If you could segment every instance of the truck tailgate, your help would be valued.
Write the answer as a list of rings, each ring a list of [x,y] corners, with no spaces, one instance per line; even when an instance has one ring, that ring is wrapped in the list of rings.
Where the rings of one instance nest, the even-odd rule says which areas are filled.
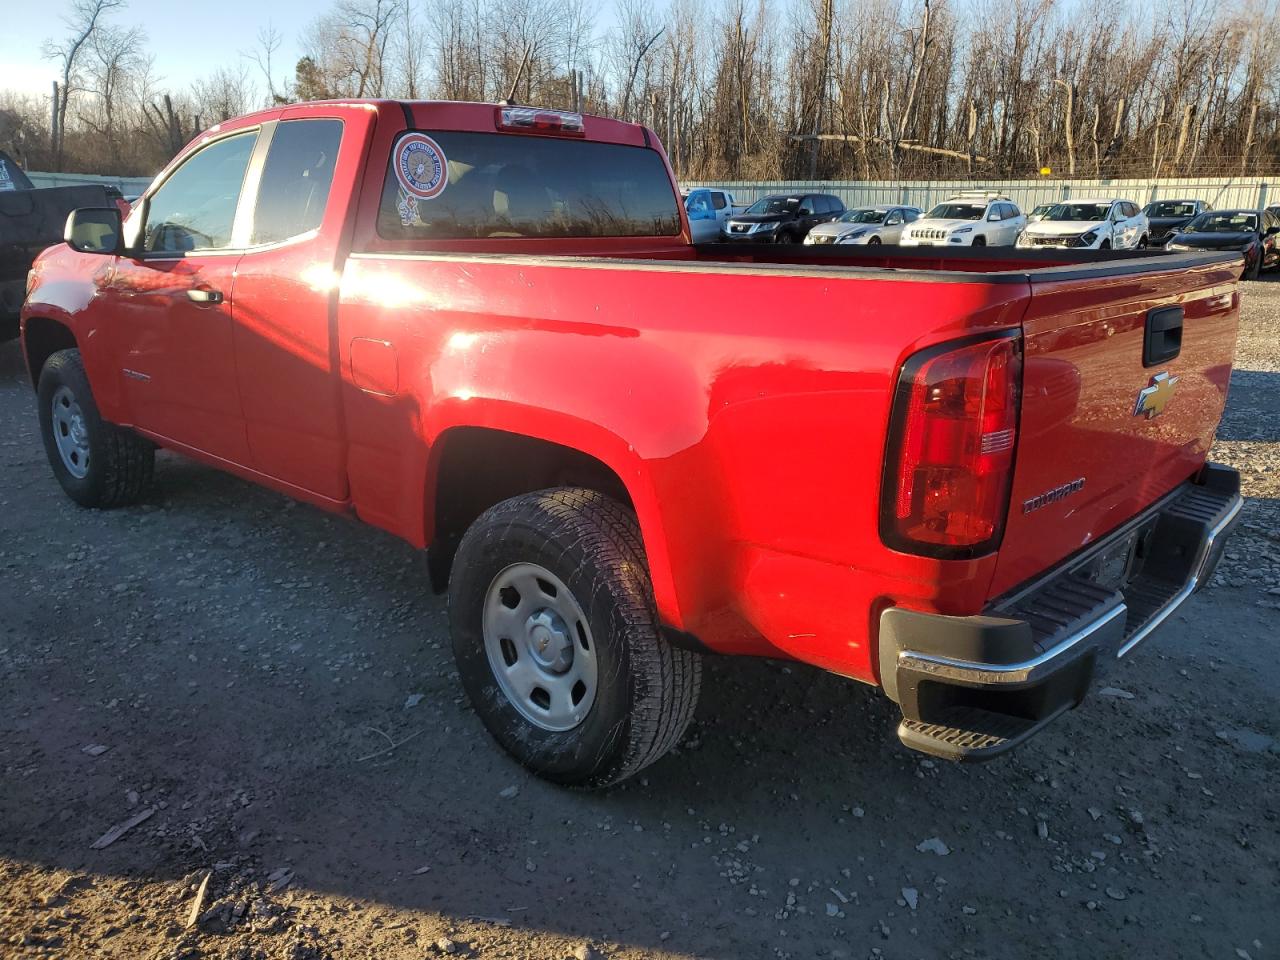
[[[1069,271],[1047,270],[1032,275],[1032,296],[1024,321],[1023,399],[1009,516],[989,595],[994,597],[1031,578],[1113,530],[1196,473],[1206,457],[1225,405],[1235,347],[1239,308],[1238,259],[1135,275],[1073,277]],[[1182,309],[1180,348],[1174,358],[1159,359],[1174,350],[1177,331],[1153,329],[1148,349],[1148,329],[1177,324],[1177,307]]]

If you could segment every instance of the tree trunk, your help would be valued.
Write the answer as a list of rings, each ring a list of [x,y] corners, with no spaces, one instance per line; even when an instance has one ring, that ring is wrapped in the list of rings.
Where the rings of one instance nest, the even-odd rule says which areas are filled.
[[[1259,101],[1255,99],[1250,110],[1246,133],[1242,149],[1240,172],[1241,177],[1246,174],[1250,150],[1253,144],[1259,108]]]
[[[1174,164],[1180,166],[1187,143],[1192,122],[1196,113],[1196,104],[1185,104],[1179,134],[1175,151]]]
[[[1073,84],[1058,78],[1055,82],[1063,86],[1066,92],[1065,115],[1064,119],[1068,166],[1068,175],[1073,178],[1076,172],[1075,157],[1074,124],[1074,112],[1075,88]]]

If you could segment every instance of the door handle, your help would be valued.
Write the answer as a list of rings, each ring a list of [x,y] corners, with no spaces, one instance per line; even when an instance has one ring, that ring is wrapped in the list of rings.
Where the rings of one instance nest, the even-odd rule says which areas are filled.
[[[220,291],[211,289],[188,289],[186,292],[187,297],[192,301],[198,304],[215,305],[223,302],[223,295]]]
[[[1165,363],[1177,357],[1181,350],[1184,319],[1184,309],[1180,306],[1151,309],[1147,314],[1144,335],[1143,367],[1151,367]]]

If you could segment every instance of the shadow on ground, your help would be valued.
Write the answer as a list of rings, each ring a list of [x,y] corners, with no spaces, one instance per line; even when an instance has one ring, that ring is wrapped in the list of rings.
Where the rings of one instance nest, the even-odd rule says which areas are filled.
[[[223,862],[231,872],[293,869],[295,885],[340,903],[380,904],[413,924],[430,915],[508,938],[522,931],[604,939],[642,954],[729,958],[865,954],[873,946],[898,955],[1026,955],[1087,940],[1096,955],[1216,953],[1266,934],[1277,878],[1275,753],[1235,751],[1216,735],[1224,725],[1274,735],[1276,665],[1261,642],[1275,613],[1255,604],[1251,585],[1210,591],[1172,624],[1161,642],[1108,679],[1133,697],[1099,696],[1014,757],[982,768],[926,762],[895,744],[893,706],[868,688],[808,669],[763,661],[709,660],[698,720],[679,750],[628,785],[600,795],[562,790],[529,778],[493,746],[459,693],[449,653],[444,605],[429,594],[420,555],[392,538],[165,454],[153,500],[143,507],[108,513],[80,511],[61,496],[46,469],[16,348],[0,347],[0,766],[0,859],[93,875],[166,883]],[[89,848],[109,827],[148,807],[157,813],[103,851]],[[944,858],[916,847],[936,836],[951,850]],[[1254,638],[1240,657],[1217,646]]]

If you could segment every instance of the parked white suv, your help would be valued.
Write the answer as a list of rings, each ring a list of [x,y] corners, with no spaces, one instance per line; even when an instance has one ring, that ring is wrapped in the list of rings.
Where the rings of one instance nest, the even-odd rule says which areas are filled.
[[[1013,245],[1026,225],[1027,219],[1009,197],[991,193],[961,193],[935,206],[928,214],[905,229],[899,242],[904,246],[943,245],[999,246]]]
[[[1063,247],[1081,249],[1139,249],[1148,246],[1150,229],[1147,216],[1137,204],[1121,198],[1088,198],[1060,202],[1041,220],[1028,226],[1018,240],[1018,246],[1024,248]]]

